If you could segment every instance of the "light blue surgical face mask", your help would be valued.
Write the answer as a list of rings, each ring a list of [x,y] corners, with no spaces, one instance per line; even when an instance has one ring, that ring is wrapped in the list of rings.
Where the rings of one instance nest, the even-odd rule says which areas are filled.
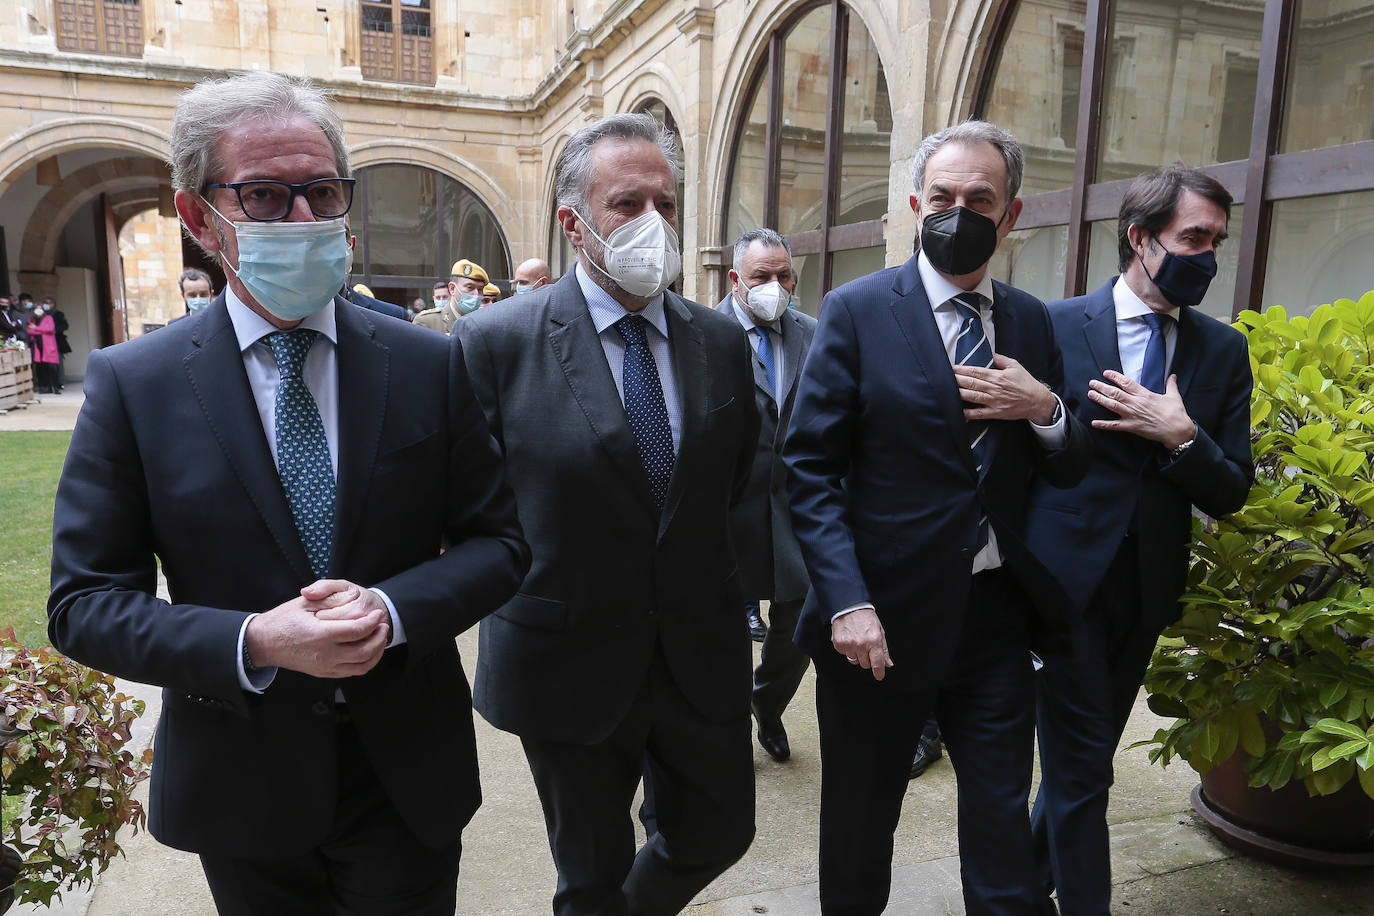
[[[520,295],[532,292],[535,288],[531,285],[527,284],[521,284],[517,283],[514,287],[514,295]]]
[[[464,315],[469,314],[477,310],[481,305],[481,296],[477,294],[469,294],[462,294],[457,303],[457,307],[459,312]]]
[[[188,309],[192,313],[198,312],[207,307],[212,301],[212,297],[187,297],[185,301]]]
[[[282,321],[297,322],[322,309],[344,285],[353,258],[344,218],[305,222],[232,222],[211,205],[212,210],[235,229],[239,264],[235,268],[221,252],[221,261],[267,311]]]

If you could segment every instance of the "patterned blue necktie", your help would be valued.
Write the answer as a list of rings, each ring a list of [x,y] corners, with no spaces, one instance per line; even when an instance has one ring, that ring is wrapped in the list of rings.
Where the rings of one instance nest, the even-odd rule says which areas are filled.
[[[655,361],[647,343],[647,321],[640,315],[627,315],[614,325],[625,340],[622,379],[624,404],[643,467],[648,477],[653,497],[660,511],[665,503],[675,458],[672,434],[663,392]]]
[[[1163,393],[1165,389],[1166,349],[1161,316],[1152,311],[1140,317],[1150,328],[1150,335],[1146,345],[1140,379],[1141,385],[1156,393]]]
[[[974,291],[952,298],[958,314],[963,319],[955,342],[954,365],[989,367],[993,364],[993,350],[985,332],[980,309],[983,297]],[[985,473],[988,448],[987,434],[989,429],[989,421],[967,420],[967,426],[978,479],[982,480]],[[979,520],[978,543],[979,550],[988,543],[988,520],[985,514]],[[965,402],[966,407],[981,406]]]
[[[273,332],[267,338],[278,365],[280,381],[275,400],[275,431],[278,472],[300,537],[315,577],[323,577],[327,572],[331,555],[335,510],[335,480],[323,423],[316,403],[302,376],[306,355],[319,334],[311,329]]]
[[[775,356],[768,329],[761,327],[754,328],[759,340],[757,354],[764,367],[770,393],[777,399],[777,386]]]

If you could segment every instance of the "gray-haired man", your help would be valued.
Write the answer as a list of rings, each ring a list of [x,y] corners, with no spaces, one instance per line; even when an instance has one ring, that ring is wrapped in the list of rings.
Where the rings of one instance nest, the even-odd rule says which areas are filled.
[[[335,295],[344,282],[351,183],[340,121],[319,89],[279,74],[256,72],[201,84],[184,94],[173,120],[171,164],[179,216],[198,244],[226,267],[228,286],[209,306],[153,335],[90,354],[85,395],[56,498],[49,632],[56,647],[92,667],[164,688],[152,776],[150,829],[161,842],[198,853],[221,913],[453,914],[461,830],[480,802],[468,688],[453,638],[512,595],[529,562],[499,457],[456,350],[421,328],[378,318]],[[168,581],[171,602],[156,597],[158,561]],[[446,486],[437,499],[431,483],[435,467],[445,468]]]
[[[650,115],[617,115],[594,123],[571,137],[554,167],[561,229],[578,252],[576,266],[557,283],[522,296],[519,308],[484,309],[457,323],[454,333],[491,426],[501,443],[535,559],[518,595],[482,624],[475,702],[488,721],[521,737],[542,802],[559,876],[552,906],[556,914],[673,914],[746,851],[753,835],[753,776],[748,709],[750,648],[730,532],[730,511],[749,475],[758,429],[748,346],[737,322],[668,291],[679,272],[676,200],[677,146]],[[656,794],[658,831],[636,854],[629,806],[646,765]]]
[[[742,325],[754,350],[754,395],[761,422],[758,445],[748,489],[734,513],[734,537],[740,572],[747,600],[769,599],[769,626],[763,641],[760,663],[755,671],[752,704],[760,746],[777,762],[790,758],[790,745],[780,717],[796,692],[810,661],[793,642],[794,629],[809,585],[799,546],[792,532],[785,490],[786,473],[779,454],[792,411],[799,377],[816,325],[815,319],[790,307],[797,280],[786,240],[774,230],[761,228],[745,231],[734,244],[731,291],[715,308]]]

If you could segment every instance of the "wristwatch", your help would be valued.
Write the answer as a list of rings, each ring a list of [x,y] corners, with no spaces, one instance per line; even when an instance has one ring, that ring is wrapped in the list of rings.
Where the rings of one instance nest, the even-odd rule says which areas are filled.
[[[1175,447],[1170,452],[1170,460],[1177,460],[1183,456],[1193,445],[1196,437],[1195,436]]]

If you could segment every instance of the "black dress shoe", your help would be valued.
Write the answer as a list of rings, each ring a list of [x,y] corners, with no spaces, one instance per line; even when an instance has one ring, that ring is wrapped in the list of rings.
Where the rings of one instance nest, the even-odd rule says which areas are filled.
[[[767,634],[767,627],[763,620],[758,605],[751,605],[747,607],[747,618],[751,637],[754,642],[763,642]]]
[[[790,758],[790,747],[785,729],[780,721],[766,723],[760,721],[757,735],[760,746],[765,750],[772,759],[778,762],[784,762]]]
[[[930,737],[923,735],[919,741],[918,746],[910,771],[909,778],[914,779],[919,777],[933,763],[943,756],[941,739],[937,737]]]

